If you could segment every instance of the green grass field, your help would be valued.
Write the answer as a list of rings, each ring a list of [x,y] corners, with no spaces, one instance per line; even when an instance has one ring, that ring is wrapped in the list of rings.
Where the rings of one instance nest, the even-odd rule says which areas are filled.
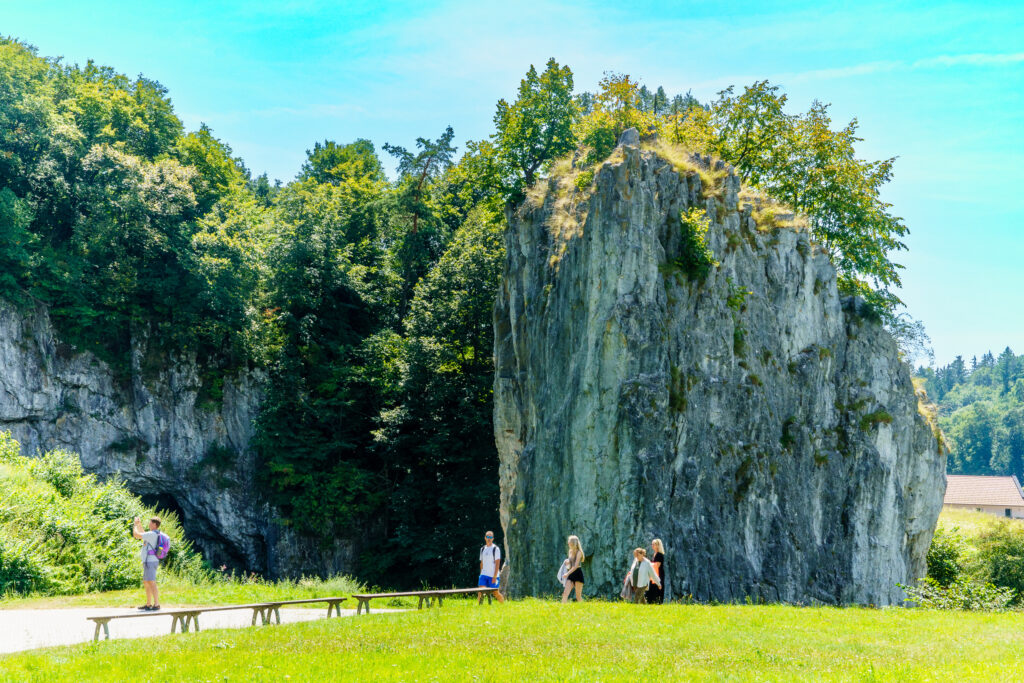
[[[920,680],[1011,681],[1024,663],[1024,613],[984,614],[931,611],[699,605],[638,606],[604,602],[564,605],[551,601],[529,600],[478,607],[468,601],[453,600],[443,608],[265,627],[171,635],[150,640],[118,640],[42,650],[0,658],[0,681],[114,680],[199,681],[467,680],[502,681],[568,680],[609,681],[645,678],[667,680]]]

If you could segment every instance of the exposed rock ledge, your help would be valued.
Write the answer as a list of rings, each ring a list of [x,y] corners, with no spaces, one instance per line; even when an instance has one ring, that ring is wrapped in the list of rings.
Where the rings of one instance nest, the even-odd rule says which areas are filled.
[[[670,594],[705,600],[891,604],[903,596],[896,584],[925,574],[925,557],[943,497],[945,458],[927,421],[920,415],[909,374],[889,333],[854,310],[858,303],[839,300],[834,267],[805,231],[785,228],[757,229],[750,206],[740,207],[738,178],[726,167],[715,197],[706,197],[698,174],[678,171],[656,153],[639,149],[634,139],[597,170],[592,187],[577,192],[570,177],[552,177],[509,220],[506,264],[496,307],[495,431],[501,463],[501,513],[516,593],[539,594],[561,590],[554,579],[569,533],[580,535],[586,554],[587,593],[616,594],[634,548],[660,536],[667,547]],[[680,213],[692,206],[703,207],[713,221],[707,239],[719,263],[702,283],[691,282],[667,266],[680,252]]]

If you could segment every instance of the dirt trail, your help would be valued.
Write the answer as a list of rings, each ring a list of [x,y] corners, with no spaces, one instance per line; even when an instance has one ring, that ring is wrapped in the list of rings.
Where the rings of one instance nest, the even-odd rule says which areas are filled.
[[[51,646],[73,644],[92,640],[95,626],[93,621],[86,621],[88,616],[137,613],[134,609],[92,608],[0,610],[0,654]],[[145,618],[113,621],[109,625],[111,639],[150,637],[170,633],[171,616],[157,616]],[[200,629],[251,627],[252,610],[237,610],[204,614],[199,617]],[[325,609],[280,609],[281,624],[326,618]],[[355,609],[341,609],[342,617],[354,616]]]

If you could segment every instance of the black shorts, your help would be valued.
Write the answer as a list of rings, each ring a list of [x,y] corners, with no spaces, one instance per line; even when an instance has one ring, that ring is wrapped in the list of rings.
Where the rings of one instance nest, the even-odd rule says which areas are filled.
[[[578,583],[583,584],[584,582],[584,576],[581,568],[578,568],[566,576],[566,582]]]

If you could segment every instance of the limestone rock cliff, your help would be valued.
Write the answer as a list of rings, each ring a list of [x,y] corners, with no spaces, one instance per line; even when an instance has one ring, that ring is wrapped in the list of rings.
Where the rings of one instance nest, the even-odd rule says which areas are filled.
[[[255,460],[249,444],[262,393],[260,375],[244,372],[224,382],[222,401],[204,404],[200,400],[199,368],[193,358],[166,358],[153,370],[142,372],[144,343],[134,344],[130,377],[119,378],[92,354],[77,352],[59,339],[43,307],[25,312],[0,301],[0,430],[11,432],[27,455],[59,447],[79,454],[85,470],[103,478],[117,476],[125,480],[129,488],[149,502],[181,513],[184,529],[213,564],[266,573],[272,576],[351,571],[355,551],[343,542],[328,550],[273,523],[274,511],[260,501],[253,482]]]
[[[926,419],[920,414],[910,376],[889,333],[860,312],[859,301],[839,298],[834,267],[805,230],[758,224],[740,197],[740,182],[728,167],[697,156],[689,160],[719,178],[712,187],[697,174],[639,147],[637,139],[622,143],[589,185],[568,169],[552,175],[509,218],[506,264],[496,307],[495,433],[500,457],[501,514],[515,593],[540,594],[561,590],[554,578],[569,534],[579,534],[588,557],[585,567],[588,594],[616,595],[634,548],[660,536],[667,547],[670,596],[726,601],[747,599],[796,602],[891,604],[902,597],[896,584],[924,575],[926,553],[943,497],[945,458]],[[690,207],[704,208],[712,221],[707,239],[718,263],[703,281],[691,280],[671,265],[681,250],[681,213]]]

